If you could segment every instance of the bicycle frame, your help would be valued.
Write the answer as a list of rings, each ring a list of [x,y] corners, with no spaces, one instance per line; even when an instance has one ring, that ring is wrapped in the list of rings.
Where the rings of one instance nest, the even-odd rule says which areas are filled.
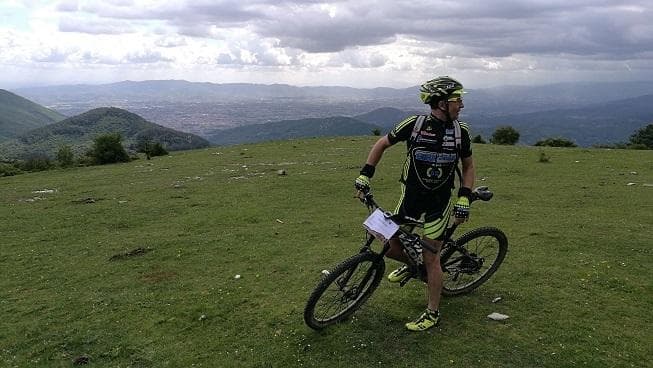
[[[464,247],[458,246],[453,238],[453,235],[459,225],[454,221],[445,230],[442,242],[441,252],[446,248],[453,247],[463,255],[453,260],[445,260],[441,259],[441,262],[450,261],[445,264],[442,264],[443,268],[460,260],[461,258],[470,256],[469,251]],[[423,228],[423,222],[414,222],[412,221],[408,224],[413,227],[410,231],[401,226],[392,239],[398,238],[404,248],[410,247],[401,239],[416,237],[422,248],[427,250],[433,253],[437,253],[437,250],[427,242],[414,233],[415,228]],[[479,187],[474,190],[470,199],[470,203],[479,200],[486,201],[490,200],[493,195],[486,187]],[[370,212],[380,207],[374,199],[372,194],[368,192],[367,193],[359,192],[358,197],[368,208]],[[376,238],[370,233],[366,232],[366,240],[359,252],[371,252],[371,246]],[[390,248],[390,239],[383,243],[383,249],[378,253],[376,262],[381,261]],[[351,277],[351,273],[346,278],[346,282]],[[402,285],[410,279],[410,277],[402,282]],[[367,274],[365,281],[370,277]]]

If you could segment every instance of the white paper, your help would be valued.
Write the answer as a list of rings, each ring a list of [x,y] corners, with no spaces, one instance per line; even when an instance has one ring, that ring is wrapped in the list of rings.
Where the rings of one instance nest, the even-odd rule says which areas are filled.
[[[390,219],[385,216],[384,212],[377,208],[365,221],[363,224],[364,227],[377,238],[385,242],[387,240],[391,238],[399,229],[399,225],[394,222]]]

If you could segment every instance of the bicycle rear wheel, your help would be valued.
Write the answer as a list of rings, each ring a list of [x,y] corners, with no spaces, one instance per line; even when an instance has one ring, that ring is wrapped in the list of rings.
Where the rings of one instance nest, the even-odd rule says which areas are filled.
[[[369,297],[378,286],[385,271],[385,264],[383,258],[379,259],[377,254],[370,252],[363,252],[347,259],[326,274],[322,278],[311,294],[304,309],[304,319],[306,324],[316,331],[349,318]]]
[[[441,261],[443,272],[443,294],[448,296],[467,294],[488,280],[496,271],[504,259],[508,248],[507,236],[501,230],[492,227],[482,227],[464,234],[454,243],[463,250],[453,246],[449,246],[442,250]]]

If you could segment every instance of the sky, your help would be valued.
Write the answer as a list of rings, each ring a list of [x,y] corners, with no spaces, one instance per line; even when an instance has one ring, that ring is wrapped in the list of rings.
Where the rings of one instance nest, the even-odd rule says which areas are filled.
[[[527,85],[574,81],[653,81],[653,0],[432,0],[354,0],[350,1],[284,0],[0,0],[0,88],[66,84],[99,84],[129,80],[180,79],[196,82],[286,84],[301,86],[334,85],[366,88],[383,87],[403,88],[416,85],[439,75],[451,75],[473,89],[511,84]]]

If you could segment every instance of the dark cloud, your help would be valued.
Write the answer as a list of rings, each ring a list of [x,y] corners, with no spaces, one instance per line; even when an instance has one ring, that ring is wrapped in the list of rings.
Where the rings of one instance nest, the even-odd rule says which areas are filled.
[[[456,46],[461,52],[481,57],[502,57],[519,54],[558,55],[562,54],[605,58],[636,59],[653,50],[653,28],[650,21],[653,16],[653,4],[648,0],[533,0],[529,1],[515,0],[424,1],[386,0],[331,1],[327,3],[321,1],[227,0],[213,1],[203,0],[168,2],[153,9],[140,9],[127,0],[115,0],[107,2],[97,2],[82,9],[101,18],[120,19],[142,19],[162,21],[174,27],[184,36],[216,38],[216,30],[227,28],[247,28],[262,38],[278,39],[280,47],[291,48],[311,53],[336,52],[361,46],[380,45],[391,43],[400,37],[419,40],[426,44],[448,44]],[[120,23],[98,25],[61,23],[62,30],[79,30],[90,33],[111,33],[121,28]],[[74,2],[61,5],[67,9],[73,9]]]

